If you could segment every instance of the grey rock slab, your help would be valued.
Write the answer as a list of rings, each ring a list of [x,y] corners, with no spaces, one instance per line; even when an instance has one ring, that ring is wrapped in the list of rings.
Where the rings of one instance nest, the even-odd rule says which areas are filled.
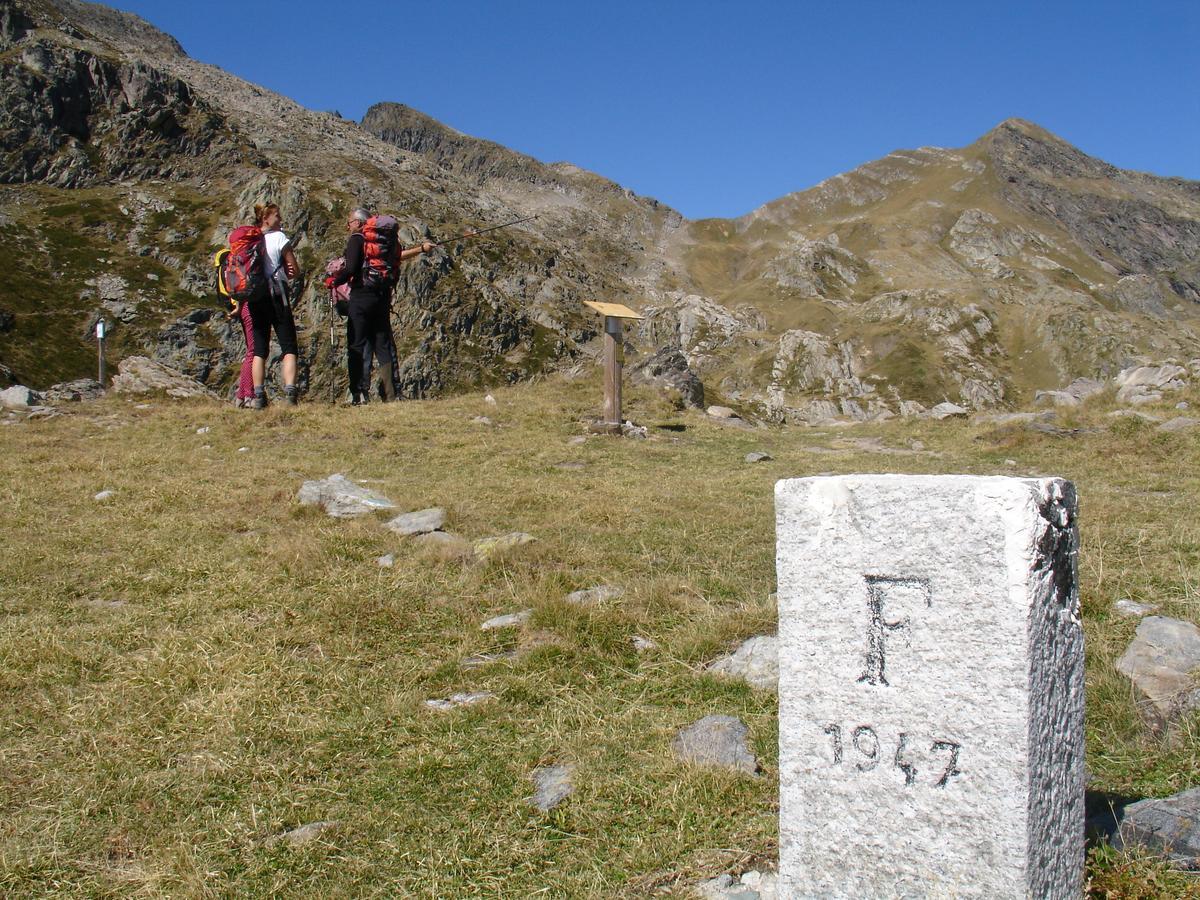
[[[707,667],[707,671],[715,673],[743,679],[755,687],[772,690],[777,689],[779,675],[778,638],[773,635],[763,635],[750,638],[744,642],[731,654],[716,660]]]
[[[1200,424],[1200,419],[1183,416],[1179,416],[1166,421],[1159,425],[1157,430],[1164,432],[1178,432],[1190,430]]]
[[[324,509],[329,516],[337,518],[351,518],[367,515],[378,510],[394,509],[395,504],[386,497],[361,486],[339,473],[322,480],[305,481],[298,492],[298,500],[303,505],[317,505]]]
[[[926,413],[926,417],[938,420],[943,420],[949,418],[966,418],[969,414],[968,410],[956,404],[948,402],[944,402],[936,405]]]
[[[1123,598],[1117,600],[1113,605],[1113,609],[1117,614],[1128,617],[1139,618],[1143,617],[1155,611],[1157,607],[1153,605],[1140,603],[1128,598]]]
[[[1081,402],[1079,398],[1073,394],[1066,391],[1058,390],[1053,390],[1049,391],[1039,390],[1034,394],[1034,404],[1038,406],[1046,405],[1063,406],[1078,406]]]
[[[429,699],[424,702],[427,707],[441,711],[448,711],[459,707],[476,705],[493,698],[496,694],[487,691],[479,692],[462,692],[456,693],[445,699]]]
[[[514,613],[498,616],[488,620],[481,624],[480,628],[485,631],[520,626],[529,620],[533,613],[533,609],[527,609]]]
[[[1138,708],[1147,724],[1156,731],[1172,725],[1181,715],[1200,707],[1200,687],[1190,674],[1200,667],[1200,630],[1193,623],[1160,616],[1147,616],[1139,623],[1135,637],[1116,665],[1118,671],[1130,678],[1138,695]]]
[[[180,398],[201,397],[215,399],[215,395],[200,383],[176,370],[141,355],[123,359],[118,366],[118,374],[113,377],[112,386],[115,392],[139,394],[160,391],[171,397]]]
[[[479,558],[485,560],[494,558],[536,541],[535,537],[527,533],[521,532],[513,532],[505,535],[489,537],[476,541],[473,547],[475,555]]]
[[[679,759],[701,765],[725,768],[755,774],[759,771],[758,761],[747,745],[748,728],[737,718],[725,715],[709,715],[679,732],[672,743],[673,751]]]
[[[398,534],[407,536],[433,532],[441,530],[445,524],[447,518],[446,509],[439,507],[435,507],[413,512],[405,513],[389,521],[385,526],[390,530]]]
[[[602,584],[569,593],[564,599],[571,604],[584,606],[595,605],[621,598],[625,594],[624,589],[617,585]]]
[[[769,453],[758,451],[753,451],[745,455],[744,460],[748,463],[757,463],[761,462],[772,461],[773,457]]]
[[[103,502],[115,496],[115,491],[106,489],[99,492],[94,495],[93,499],[99,502]]]
[[[559,764],[535,769],[531,776],[535,786],[535,795],[529,799],[530,804],[544,812],[550,811],[565,801],[574,791],[573,779],[574,766],[567,764]]]
[[[1119,849],[1128,849],[1139,846],[1156,853],[1162,853],[1175,862],[1192,869],[1200,867],[1200,788],[1193,788],[1163,799],[1148,799],[1125,806],[1113,843]]]
[[[712,405],[706,408],[706,414],[712,418],[725,419],[739,418],[738,414],[731,408],[718,405]]]
[[[267,843],[271,845],[283,843],[293,847],[299,847],[314,842],[325,832],[336,828],[339,823],[335,820],[319,821],[306,824],[269,839]]]
[[[98,381],[87,378],[52,385],[43,395],[44,402],[55,403],[80,402],[96,400],[105,395],[105,389]]]

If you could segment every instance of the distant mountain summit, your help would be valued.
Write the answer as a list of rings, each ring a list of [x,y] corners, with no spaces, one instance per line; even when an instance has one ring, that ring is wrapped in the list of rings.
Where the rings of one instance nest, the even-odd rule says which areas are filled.
[[[1081,376],[1107,375],[1133,362],[1200,358],[1200,183],[1118,170],[1028,122],[1008,120],[967,148],[901,150],[731,220],[688,221],[670,208],[566,162],[550,164],[455,130],[403,104],[380,102],[358,123],[313,110],[188,57],[178,42],[134,16],[78,0],[8,0],[0,11],[0,243],[9,264],[0,274],[0,376],[38,386],[89,372],[93,362],[90,328],[100,315],[110,322],[113,354],[146,353],[219,389],[230,388],[241,338],[214,310],[210,253],[258,201],[278,201],[310,281],[299,300],[303,379],[311,393],[339,389],[343,346],[329,341],[329,310],[313,276],[344,245],[344,212],[362,203],[401,215],[409,242],[536,215],[536,220],[406,266],[394,311],[405,396],[421,396],[530,377],[595,355],[598,323],[581,301],[601,298],[634,305],[647,317],[629,337],[633,374],[654,383],[686,383],[688,402],[723,400],[769,419],[794,422],[901,414],[947,399],[973,407],[1010,406]]]

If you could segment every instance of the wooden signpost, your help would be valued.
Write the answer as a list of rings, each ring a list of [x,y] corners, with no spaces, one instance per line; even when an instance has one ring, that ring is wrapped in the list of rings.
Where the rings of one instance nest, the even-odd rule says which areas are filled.
[[[623,319],[639,320],[644,317],[622,304],[585,301],[585,305],[604,315],[605,349],[604,411],[602,420],[598,425],[598,430],[608,433],[620,434],[622,421],[621,401],[623,357]]]

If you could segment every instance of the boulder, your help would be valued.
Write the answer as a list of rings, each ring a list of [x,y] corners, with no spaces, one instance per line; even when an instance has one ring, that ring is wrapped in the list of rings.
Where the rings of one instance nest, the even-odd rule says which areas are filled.
[[[1149,726],[1156,731],[1160,731],[1174,723],[1184,714],[1200,707],[1200,689],[1190,673],[1200,667],[1200,630],[1192,623],[1160,616],[1146,616],[1139,624],[1134,639],[1116,664],[1117,670],[1131,679],[1136,692],[1139,711]]]
[[[322,507],[329,516],[337,518],[350,518],[362,516],[380,510],[392,509],[395,505],[387,498],[351,481],[340,473],[323,480],[305,481],[298,492],[298,500],[303,505],[317,505]]]
[[[744,461],[748,463],[755,463],[771,461],[774,460],[772,456],[765,452],[756,451],[745,454]]]
[[[39,393],[23,385],[16,385],[0,391],[0,407],[11,409],[25,410],[40,403],[41,399]]]
[[[649,385],[663,391],[678,401],[681,406],[700,408],[704,407],[704,386],[696,372],[690,368],[686,357],[679,348],[663,347],[647,358],[633,365],[629,371],[631,383]]]
[[[529,803],[544,812],[550,811],[566,800],[575,791],[572,780],[574,773],[574,766],[565,764],[536,768],[531,776],[536,789],[535,795],[529,799]]]
[[[708,406],[706,412],[708,416],[720,419],[726,419],[739,418],[738,414],[731,408],[717,405]]]
[[[404,536],[424,534],[441,530],[445,523],[447,517],[445,509],[436,507],[403,514],[389,521],[386,526],[389,530]]]
[[[1076,406],[1080,404],[1080,399],[1070,392],[1063,390],[1056,390],[1048,391],[1038,390],[1034,396],[1034,406],[1052,405],[1057,406]]]
[[[181,398],[202,397],[215,399],[215,395],[197,381],[173,369],[142,356],[134,356],[122,360],[118,367],[118,374],[113,377],[112,384],[113,390],[118,393],[140,394],[156,392],[162,392],[171,397]]]
[[[1115,377],[1114,382],[1118,386],[1117,401],[1124,403],[1134,402],[1135,398],[1157,394],[1161,397],[1161,390],[1177,390],[1186,386],[1188,379],[1188,371],[1184,367],[1172,364],[1165,364],[1161,366],[1138,366],[1124,369]]]
[[[759,771],[758,761],[746,744],[748,729],[738,718],[724,715],[710,715],[679,732],[673,742],[673,751],[679,759],[701,765],[724,768],[754,774]]]
[[[706,668],[708,672],[741,678],[753,686],[764,689],[777,690],[779,674],[778,653],[778,638],[773,635],[764,635],[750,638],[744,642],[730,655],[717,659]]]
[[[1100,380],[1083,377],[1074,380],[1065,388],[1065,392],[1081,401],[1086,399],[1092,396],[1103,392],[1106,388],[1105,382]]]
[[[1142,800],[1125,806],[1118,829],[1111,842],[1119,849],[1128,849],[1137,846],[1165,855],[1173,861],[1189,869],[1200,869],[1200,788],[1192,788],[1167,798]]]
[[[1123,598],[1117,600],[1113,605],[1114,612],[1123,616],[1135,618],[1141,618],[1155,611],[1156,607],[1152,605],[1140,603],[1128,598]]]

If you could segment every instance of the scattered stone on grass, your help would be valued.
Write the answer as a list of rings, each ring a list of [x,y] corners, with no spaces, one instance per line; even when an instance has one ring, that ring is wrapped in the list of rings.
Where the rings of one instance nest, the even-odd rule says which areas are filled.
[[[778,653],[778,638],[774,635],[763,635],[750,638],[742,643],[734,653],[716,660],[707,666],[707,671],[728,676],[742,678],[754,687],[773,690],[777,690],[779,674]]]
[[[1186,386],[1188,373],[1186,369],[1178,365],[1167,364],[1160,366],[1138,366],[1124,369],[1115,377],[1114,382],[1118,386],[1117,401],[1121,403],[1136,404],[1140,402],[1152,402],[1162,398],[1162,390],[1178,390]]]
[[[533,613],[533,609],[525,609],[515,613],[507,614],[495,617],[484,622],[480,627],[484,631],[520,626],[529,620]]]
[[[1193,788],[1163,799],[1148,799],[1125,805],[1119,826],[1112,842],[1119,850],[1140,846],[1156,853],[1162,853],[1181,867],[1191,870],[1200,870],[1200,788]]]
[[[479,692],[462,692],[456,693],[445,699],[428,699],[424,702],[427,707],[441,711],[448,711],[458,707],[474,705],[485,701],[495,696],[492,692],[483,691]]]
[[[211,430],[210,426],[204,426],[196,429],[195,433],[199,435],[208,434]]]
[[[441,530],[447,519],[446,509],[439,507],[435,507],[403,514],[389,521],[386,526],[389,530],[404,536],[424,534]]]
[[[1157,607],[1153,605],[1140,603],[1128,598],[1123,598],[1117,600],[1113,605],[1114,612],[1123,616],[1141,618],[1155,611]]]
[[[769,453],[758,451],[753,451],[745,455],[744,460],[748,463],[757,463],[761,462],[772,461],[773,457]]]
[[[388,498],[356,484],[340,473],[323,480],[307,481],[303,483],[298,494],[298,500],[303,505],[317,505],[322,507],[329,516],[337,518],[350,518],[366,515],[377,510],[394,508],[394,504]]]
[[[761,872],[757,870],[749,870],[737,878],[729,874],[724,874],[698,884],[696,890],[702,900],[778,900],[778,876],[772,872]]]
[[[106,490],[102,490],[94,495],[94,501],[103,502],[111,498],[115,495],[115,491],[107,489]]]
[[[475,555],[482,560],[489,560],[505,554],[517,548],[536,541],[536,538],[529,534],[521,532],[513,532],[505,535],[489,537],[476,541],[473,547]]]
[[[724,715],[709,715],[679,732],[673,742],[673,751],[679,759],[701,765],[725,768],[755,774],[759,771],[758,761],[748,747],[746,741],[748,729],[738,718]]]
[[[475,416],[470,420],[475,424],[486,426],[492,426],[494,423],[488,416]]]
[[[250,448],[246,446],[238,447],[236,452],[241,453],[248,452]]]
[[[286,844],[292,847],[298,847],[306,845],[318,839],[322,833],[336,828],[339,823],[335,820],[319,821],[306,824],[271,838],[267,841],[268,845]]]
[[[657,649],[658,645],[655,641],[640,635],[634,635],[631,639],[633,646],[639,652],[644,652]]]
[[[535,769],[531,776],[536,789],[535,795],[529,799],[529,803],[545,813],[554,809],[567,799],[575,791],[572,781],[574,766],[567,764],[559,764]]]
[[[723,419],[740,418],[736,412],[732,408],[716,405],[710,405],[706,410],[706,414],[713,418]]]
[[[615,585],[602,584],[569,593],[564,599],[569,603],[582,606],[596,605],[613,600],[618,599],[624,595],[624,589]]]
[[[944,420],[948,418],[965,418],[969,415],[968,410],[956,404],[948,402],[943,402],[936,405],[926,413],[926,417],[938,420]]]
[[[1135,637],[1116,665],[1118,671],[1130,678],[1138,695],[1138,709],[1147,725],[1157,732],[1173,724],[1185,713],[1200,708],[1200,689],[1190,673],[1200,667],[1200,630],[1192,623],[1160,616],[1147,616],[1139,623]]]
[[[484,398],[484,402],[492,406],[497,406],[497,401],[495,397],[489,393]]]
[[[478,669],[496,662],[506,662],[516,660],[519,656],[518,651],[510,650],[489,653],[485,652],[467,657],[461,663],[461,668],[468,670]]]
[[[376,561],[377,565],[381,568],[390,568],[394,566],[395,558],[393,554],[387,554],[377,558]]]
[[[1178,432],[1190,430],[1200,424],[1200,419],[1183,416],[1179,416],[1164,422],[1158,426],[1158,430],[1162,432]]]
[[[1175,410],[1186,410],[1190,408],[1190,404],[1186,401],[1181,401],[1175,405]]]

